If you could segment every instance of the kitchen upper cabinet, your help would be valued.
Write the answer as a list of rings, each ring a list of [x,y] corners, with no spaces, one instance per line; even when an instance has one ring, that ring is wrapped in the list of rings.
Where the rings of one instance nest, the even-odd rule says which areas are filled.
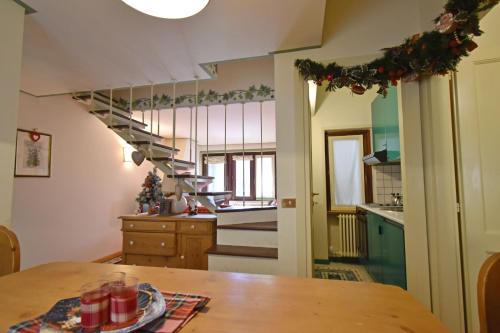
[[[387,90],[388,94],[385,98],[381,95],[376,97],[371,106],[372,112],[372,125],[373,145],[374,151],[381,151],[387,149],[388,162],[394,162],[400,160],[399,118],[398,117],[398,104],[397,87],[391,87]]]
[[[406,289],[406,271],[404,241],[404,232],[403,227],[398,224],[368,211],[367,216],[368,246],[368,259],[366,267],[368,272],[376,282],[387,284],[396,285]]]

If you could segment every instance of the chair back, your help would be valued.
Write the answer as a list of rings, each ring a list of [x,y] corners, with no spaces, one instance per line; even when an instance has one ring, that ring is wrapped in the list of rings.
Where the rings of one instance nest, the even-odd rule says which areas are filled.
[[[483,264],[480,271],[478,279],[478,307],[480,323],[480,333],[489,333],[500,332],[500,253],[496,253],[488,258]]]
[[[18,240],[15,234],[4,226],[0,226],[0,276],[1,276],[20,271],[20,248]]]

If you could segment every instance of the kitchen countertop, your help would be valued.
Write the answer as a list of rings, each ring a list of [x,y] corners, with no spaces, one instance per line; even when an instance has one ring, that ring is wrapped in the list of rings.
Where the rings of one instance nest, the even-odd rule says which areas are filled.
[[[395,222],[396,222],[404,226],[404,213],[402,212],[383,210],[379,208],[381,206],[374,206],[371,204],[364,204],[356,206],[364,210],[369,211],[376,214]]]

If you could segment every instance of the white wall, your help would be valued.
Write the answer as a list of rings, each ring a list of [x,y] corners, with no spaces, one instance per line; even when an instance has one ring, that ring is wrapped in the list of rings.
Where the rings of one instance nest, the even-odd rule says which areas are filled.
[[[24,21],[24,9],[12,1],[8,0],[0,0],[0,111],[0,225],[10,225],[12,214],[12,197],[16,136],[17,118],[17,114],[19,99],[20,76]]]
[[[140,168],[131,163],[124,163],[121,139],[106,128],[104,124],[89,114],[82,105],[75,102],[68,96],[37,98],[22,93],[20,100],[19,119],[19,128],[28,129],[36,128],[42,132],[52,134],[52,174],[50,178],[16,178],[14,184],[14,200],[12,228],[18,235],[21,245],[22,269],[47,262],[61,260],[75,260],[90,261],[111,254],[121,249],[120,215],[133,213],[136,207],[135,198],[147,173],[152,167],[146,160]]]
[[[277,164],[288,166],[281,170],[277,178],[278,198],[297,198],[297,209],[278,209],[278,220],[287,222],[280,224],[279,237],[279,249],[280,273],[287,274],[306,275],[310,265],[310,223],[308,212],[311,200],[308,185],[310,160],[309,141],[306,100],[307,88],[299,76],[293,62],[300,58],[309,58],[320,61],[373,54],[382,48],[399,44],[407,37],[421,31],[418,13],[420,9],[417,2],[409,0],[391,0],[376,2],[339,0],[327,2],[324,36],[324,44],[322,48],[275,55],[275,76],[277,127]]]
[[[375,90],[367,91],[364,96],[353,95],[350,91],[345,89],[330,93],[325,92],[324,89],[319,88],[317,100],[317,113],[311,118],[311,130],[312,158],[314,162],[312,166],[313,180],[312,191],[319,194],[314,199],[312,222],[313,248],[314,259],[328,259],[329,255],[329,246],[335,244],[330,244],[329,236],[329,228],[327,214],[327,203],[325,147],[325,131],[332,130],[371,128],[371,103],[377,95]],[[365,61],[365,58],[360,58],[359,62]],[[330,236],[335,234],[330,232]]]

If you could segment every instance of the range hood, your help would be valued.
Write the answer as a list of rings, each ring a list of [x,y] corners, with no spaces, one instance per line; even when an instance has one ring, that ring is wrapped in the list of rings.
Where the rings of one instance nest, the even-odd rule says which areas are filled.
[[[368,165],[375,165],[385,163],[388,161],[387,152],[386,148],[385,150],[378,151],[363,157],[363,162]]]

